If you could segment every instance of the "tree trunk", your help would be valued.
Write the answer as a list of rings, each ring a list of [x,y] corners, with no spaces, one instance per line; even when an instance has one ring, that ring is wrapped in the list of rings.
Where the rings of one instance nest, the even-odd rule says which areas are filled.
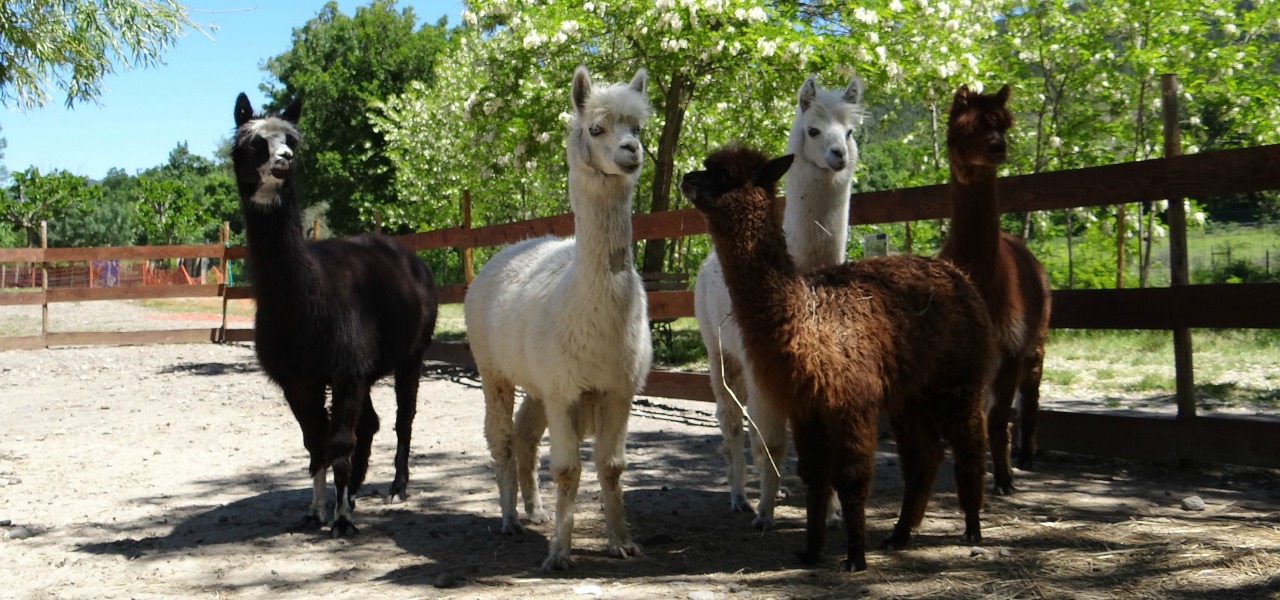
[[[663,94],[663,103],[664,125],[659,142],[655,164],[650,213],[656,213],[668,210],[670,206],[670,198],[674,174],[674,156],[683,122],[686,106],[693,89],[693,82],[682,72],[678,71],[672,75],[670,84]],[[665,239],[657,239],[645,241],[641,272],[661,272],[665,261],[667,246]]]
[[[1120,203],[1116,217],[1116,243],[1117,255],[1116,278],[1116,289],[1123,289],[1125,258],[1126,232],[1126,205]]]

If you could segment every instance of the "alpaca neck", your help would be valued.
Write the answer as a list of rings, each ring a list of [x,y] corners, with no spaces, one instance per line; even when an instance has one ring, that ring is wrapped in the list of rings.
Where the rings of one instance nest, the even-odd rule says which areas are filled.
[[[253,194],[247,195],[243,193],[241,198],[253,284],[260,308],[265,302],[269,306],[277,296],[271,292],[282,290],[298,290],[306,287],[315,280],[318,269],[308,251],[301,223],[301,212],[294,198],[292,183],[285,182],[277,192],[273,202],[264,205],[253,199]],[[259,190],[257,201],[263,199]]]
[[[953,167],[949,187],[952,203],[951,232],[940,254],[968,273],[980,288],[991,281],[1001,236],[999,207],[996,192],[996,178],[995,167]]]
[[[574,214],[576,249],[573,260],[575,272],[580,273],[579,283],[603,285],[607,281],[604,277],[635,270],[631,248],[632,236],[631,209],[635,178],[616,175],[607,175],[588,167],[570,168],[569,179],[570,204]]]
[[[767,360],[771,365],[786,359],[784,352],[787,332],[794,319],[796,304],[806,302],[810,294],[802,279],[801,273],[788,251],[785,238],[780,232],[762,237],[736,232],[719,235],[713,230],[713,236],[734,314],[745,341],[756,340],[761,343],[748,343],[747,347],[774,353],[769,357],[751,356],[752,361]]]
[[[797,148],[788,150],[798,156],[787,176],[786,186],[787,198],[783,225],[789,251],[799,268],[804,271],[845,262],[848,233],[851,168],[838,172],[825,168],[821,168],[804,159]]]

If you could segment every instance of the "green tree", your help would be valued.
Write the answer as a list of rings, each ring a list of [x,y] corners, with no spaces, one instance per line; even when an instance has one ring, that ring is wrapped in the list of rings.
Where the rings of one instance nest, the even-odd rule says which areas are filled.
[[[294,31],[292,48],[266,62],[265,67],[281,84],[264,88],[279,107],[296,97],[304,98],[305,108],[299,127],[303,137],[302,174],[303,199],[308,205],[327,201],[329,226],[339,234],[367,230],[373,211],[398,204],[395,192],[396,167],[386,154],[384,137],[370,125],[369,107],[391,96],[404,92],[412,81],[431,85],[436,58],[446,43],[445,22],[419,28],[412,8],[397,9],[395,0],[376,0],[368,6],[357,8],[353,18],[340,13],[336,2],[329,1],[314,19]]]
[[[171,151],[167,163],[142,172],[131,187],[130,194],[135,205],[135,218],[143,241],[150,244],[205,243],[217,238],[217,230],[223,221],[240,221],[238,197],[230,167],[225,161],[219,162],[191,153],[186,143],[180,143]]]
[[[55,227],[57,222],[76,210],[95,203],[100,196],[100,190],[91,184],[87,178],[64,171],[57,171],[42,175],[37,168],[32,167],[14,174],[12,182],[0,208],[0,220],[25,235],[25,242],[28,247],[38,245],[40,240],[40,223],[45,220]]]
[[[138,229],[135,220],[135,203],[132,192],[136,185],[136,179],[117,168],[110,170],[105,178],[97,184],[99,198],[91,204],[82,205],[62,218],[50,231],[50,245],[60,247],[123,246],[132,245],[138,242]]]
[[[25,109],[42,106],[47,103],[53,90],[64,95],[68,108],[79,102],[95,100],[101,92],[103,78],[119,65],[128,68],[153,66],[161,62],[161,57],[188,28],[197,28],[183,6],[172,0],[10,0],[0,4],[0,104]]]

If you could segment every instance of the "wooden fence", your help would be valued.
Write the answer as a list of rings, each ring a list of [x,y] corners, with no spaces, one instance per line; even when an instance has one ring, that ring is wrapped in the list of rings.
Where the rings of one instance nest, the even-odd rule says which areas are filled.
[[[1052,328],[1171,330],[1174,334],[1178,396],[1178,417],[1126,416],[1041,410],[1039,442],[1042,449],[1172,462],[1186,460],[1280,467],[1280,421],[1202,416],[1195,414],[1190,328],[1280,328],[1280,284],[1190,285],[1186,283],[1185,226],[1180,222],[1182,199],[1280,189],[1280,145],[1179,156],[1172,150],[1164,158],[1106,166],[1004,178],[998,183],[1003,212],[1048,210],[1170,199],[1173,285],[1167,288],[1053,291]],[[225,302],[252,297],[249,288],[218,285],[43,290],[0,294],[0,304],[36,304],[44,306],[45,322],[40,336],[0,338],[0,350],[75,345],[251,341],[252,329],[226,328]],[[50,333],[47,326],[47,305],[55,302],[175,297],[221,297],[224,305],[223,327],[171,331]],[[543,234],[572,235],[573,219],[569,214],[480,228],[464,226],[399,236],[400,242],[415,250],[496,246]],[[209,257],[224,261],[245,258],[245,247],[216,245],[114,248],[0,249],[0,263],[41,263],[101,260]],[[850,223],[860,225],[940,218],[951,214],[946,185],[931,186],[852,195]],[[633,217],[634,240],[667,239],[706,233],[704,220],[692,208]],[[714,402],[707,373],[655,370],[649,376],[645,395]],[[689,291],[661,291],[648,293],[650,318],[665,319],[693,316],[693,294]],[[467,343],[436,341],[429,356],[433,359],[460,364],[472,362]],[[465,285],[443,286],[442,303],[462,302]]]

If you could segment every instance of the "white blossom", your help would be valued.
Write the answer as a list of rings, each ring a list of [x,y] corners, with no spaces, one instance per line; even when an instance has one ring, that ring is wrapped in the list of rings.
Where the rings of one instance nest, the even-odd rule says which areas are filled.
[[[890,11],[895,12],[899,12],[905,9],[900,0],[892,0],[888,7]]]

